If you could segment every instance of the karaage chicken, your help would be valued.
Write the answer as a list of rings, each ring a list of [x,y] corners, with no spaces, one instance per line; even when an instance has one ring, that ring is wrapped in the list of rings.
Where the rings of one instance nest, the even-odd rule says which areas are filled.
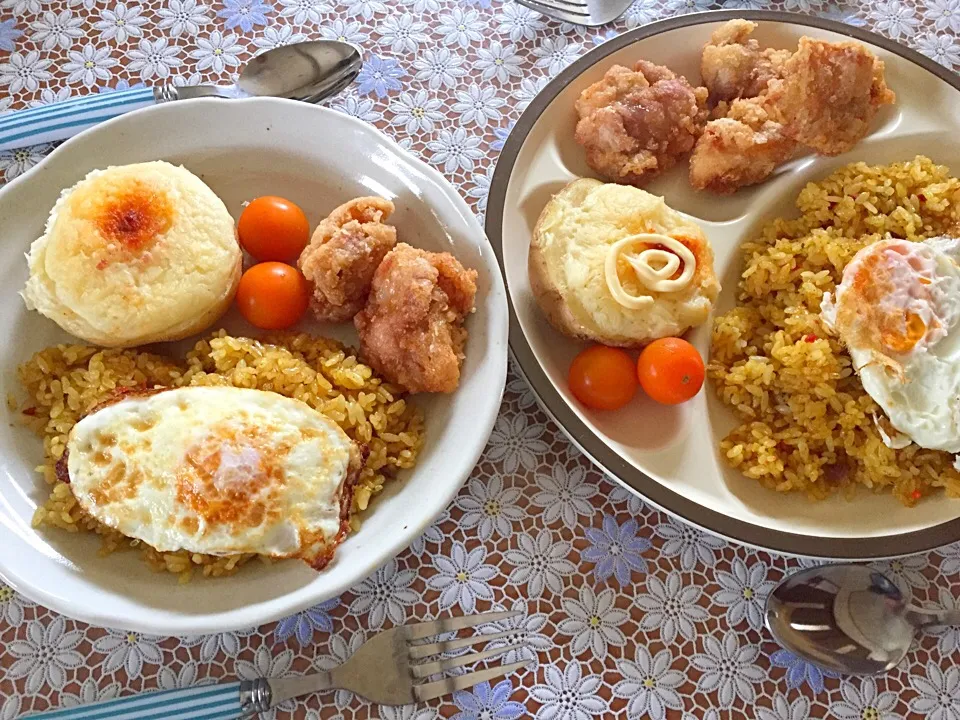
[[[892,103],[895,97],[884,82],[884,64],[862,45],[854,42],[830,42],[801,38],[797,52],[761,49],[756,41],[748,39],[756,24],[736,19],[717,29],[702,53],[703,79],[716,103],[712,119],[697,142],[691,160],[689,178],[694,187],[724,194],[763,181],[782,163],[794,156],[803,145],[827,156],[847,152],[866,135],[880,105]]]
[[[884,63],[858,42],[828,42],[802,37],[799,43],[799,50],[786,62],[783,92],[777,103],[786,119],[786,131],[794,139],[824,155],[837,155],[849,151],[868,133],[870,124],[881,106],[895,102],[895,94],[887,87],[884,77]]]
[[[452,392],[458,387],[467,334],[462,321],[474,308],[477,272],[466,268],[450,254],[427,252],[400,242],[384,259],[375,272],[367,304],[354,318],[360,341],[360,350],[363,360],[390,381],[412,392]]]
[[[769,91],[757,98],[734,100],[727,109],[727,117],[711,120],[698,141],[690,161],[689,179],[692,186],[721,194],[731,194],[741,187],[762,182],[782,163],[791,158],[796,153],[798,145],[786,132],[783,116],[776,101],[782,89],[776,79]]]
[[[758,25],[748,20],[736,19],[729,21],[713,32],[710,40],[703,48],[701,59],[701,73],[703,84],[708,90],[711,103],[725,102],[738,98],[752,98],[765,91],[770,80],[782,77],[784,63],[791,55],[791,51],[768,48],[761,49],[757,40],[748,38]]]
[[[316,228],[309,244],[300,256],[298,264],[312,288],[311,307],[315,316],[321,321],[334,323],[348,321],[364,307],[376,269],[389,251],[397,244],[396,228],[383,222],[395,211],[393,203],[381,197],[360,197],[335,208]]]
[[[691,184],[696,188],[709,190],[719,194],[731,194],[741,187],[762,182],[781,164],[792,156],[796,148],[796,143],[784,134],[782,125],[775,123],[766,123],[756,130],[745,123],[728,118],[721,118],[712,121],[708,124],[691,157],[689,176]]]
[[[575,106],[579,118],[574,139],[585,148],[587,164],[605,179],[641,186],[660,173],[676,164],[679,157],[691,150],[702,131],[708,115],[706,107],[707,89],[700,87],[695,88],[667,68],[640,60],[633,70],[617,65],[610,68],[601,80],[590,86],[582,92]]]

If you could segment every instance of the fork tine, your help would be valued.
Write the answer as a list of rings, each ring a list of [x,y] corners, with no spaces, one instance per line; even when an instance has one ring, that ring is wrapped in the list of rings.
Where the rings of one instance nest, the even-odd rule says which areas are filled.
[[[463,675],[455,676],[432,682],[414,686],[413,690],[417,700],[423,702],[435,699],[451,693],[471,687],[481,682],[493,680],[516,671],[527,665],[529,661],[523,661],[507,665],[481,670]]]
[[[569,0],[531,0],[542,7],[544,13],[558,18],[561,14],[574,15],[583,18],[589,18],[589,11],[585,4],[576,3]]]
[[[548,8],[554,8],[557,10],[566,10],[572,12],[579,12],[584,15],[588,15],[587,3],[583,0],[533,0]]]
[[[517,0],[518,3],[557,21],[566,22],[577,25],[587,25],[586,20],[589,20],[589,13],[585,12],[569,12],[544,3],[539,0]]]
[[[488,650],[459,657],[449,658],[410,666],[415,677],[423,678],[477,662],[492,658],[523,647],[522,643]]]
[[[513,634],[512,630],[494,634],[482,634],[435,643],[409,646],[409,658],[414,659],[422,659],[437,654],[505,638]]]
[[[521,614],[520,611],[503,611],[472,615],[439,619],[405,626],[405,637],[409,640],[421,639],[445,633],[489,623],[496,622],[511,618]]]

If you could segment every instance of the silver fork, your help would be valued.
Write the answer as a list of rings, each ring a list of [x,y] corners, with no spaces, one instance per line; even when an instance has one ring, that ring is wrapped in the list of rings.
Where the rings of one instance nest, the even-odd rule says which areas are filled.
[[[332,670],[299,677],[269,678],[133,695],[101,703],[53,711],[29,717],[63,720],[171,720],[234,720],[268,710],[287,700],[308,694],[334,689],[346,689],[372,702],[385,705],[401,705],[432,700],[453,692],[512,673],[526,665],[525,661],[488,668],[428,681],[429,676],[438,675],[521,648],[521,643],[455,657],[427,660],[435,655],[506,638],[511,632],[476,635],[433,642],[417,642],[439,635],[507,619],[520,614],[516,610],[442,619],[400,626],[378,633],[365,642],[344,664]]]
[[[628,9],[633,0],[516,0],[522,5],[558,21],[589,27],[595,27],[609,23],[617,19]]]

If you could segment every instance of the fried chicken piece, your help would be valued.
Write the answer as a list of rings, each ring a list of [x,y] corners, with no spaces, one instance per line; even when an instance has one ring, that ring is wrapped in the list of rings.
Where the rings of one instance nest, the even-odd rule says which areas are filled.
[[[451,254],[427,252],[400,242],[384,259],[375,272],[367,306],[353,318],[360,340],[360,352],[365,361],[391,382],[402,386],[411,392],[451,392],[457,389],[467,336],[463,323],[465,316],[474,309],[477,271],[465,268]]]
[[[765,123],[755,130],[745,123],[727,117],[710,121],[698,142],[691,159],[689,177],[691,185],[700,190],[709,190],[719,194],[731,194],[741,187],[759,183],[766,179],[778,165],[790,158],[796,150],[796,143],[784,134],[784,126],[771,122]]]
[[[884,64],[862,45],[853,41],[836,43],[800,38],[798,52],[761,50],[756,41],[747,39],[757,24],[734,19],[715,31],[701,58],[704,82],[718,103],[692,154],[689,175],[692,186],[728,195],[743,186],[759,183],[768,177],[779,164],[791,158],[802,144],[828,156],[848,151],[867,134],[871,122],[881,105],[893,103],[896,95],[884,84]]]
[[[757,97],[745,99],[737,99],[728,103],[726,117],[743,122],[755,128],[766,122],[785,123],[785,117],[781,108],[781,101],[783,94],[783,81],[773,80],[769,85],[766,91]]]
[[[708,90],[711,103],[725,102],[738,98],[749,98],[757,96],[765,91],[770,80],[782,77],[785,63],[791,55],[790,50],[761,49],[757,41],[748,37],[756,28],[758,23],[736,18],[726,23],[713,32],[710,41],[703,47],[701,59],[701,74],[703,83]]]
[[[298,261],[299,268],[311,284],[313,294],[311,306],[316,317],[321,321],[337,323],[349,320],[364,307],[374,273],[386,254],[397,244],[396,228],[383,223],[395,209],[393,203],[383,198],[374,196],[357,198],[337,207],[317,227]]]
[[[690,162],[689,180],[692,186],[701,190],[705,189],[721,194],[731,194],[740,187],[759,183],[766,179],[778,165],[789,159],[796,153],[798,145],[786,132],[778,102],[782,92],[781,81],[773,81],[768,91],[756,98],[734,100],[727,110],[727,117],[711,120],[698,141]]]
[[[585,148],[587,164],[605,179],[641,186],[660,173],[676,164],[678,158],[692,149],[707,119],[706,88],[692,88],[688,82],[665,67],[641,60],[633,70],[617,65],[610,68],[602,79],[584,90],[575,105],[579,120],[576,127],[575,140]]]
[[[782,97],[778,105],[787,119],[786,130],[791,137],[825,155],[837,155],[849,151],[868,133],[870,124],[881,106],[895,102],[895,94],[887,87],[884,77],[884,63],[860,43],[850,41],[833,43],[802,37],[799,43],[799,50],[786,62]]]

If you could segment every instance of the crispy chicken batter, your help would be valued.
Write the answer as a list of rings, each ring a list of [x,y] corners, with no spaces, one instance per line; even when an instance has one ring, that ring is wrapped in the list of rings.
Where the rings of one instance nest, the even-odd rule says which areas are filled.
[[[397,244],[396,228],[383,223],[395,209],[393,203],[381,197],[360,197],[335,208],[316,228],[309,244],[301,254],[298,264],[304,275],[311,284],[313,292],[311,306],[316,317],[325,322],[346,322],[361,310],[366,302],[374,273],[387,253]]]
[[[825,155],[837,155],[848,151],[867,134],[871,122],[881,106],[895,102],[895,95],[887,86],[884,79],[884,63],[860,43],[852,42],[831,43],[802,37],[798,50],[786,64],[783,95],[779,102],[782,111],[789,120],[786,126],[787,132],[798,141]]]
[[[783,76],[784,64],[791,55],[790,50],[761,49],[757,40],[748,38],[758,25],[748,20],[736,19],[729,21],[713,32],[710,41],[703,48],[701,60],[701,77],[713,103],[730,101],[734,99],[755,97],[765,91],[769,81]]]
[[[798,144],[787,134],[777,100],[781,92],[780,81],[773,81],[768,92],[756,98],[733,100],[727,111],[727,117],[711,120],[697,143],[690,162],[689,179],[693,187],[712,191],[721,194],[731,194],[740,187],[759,183],[766,179],[778,165],[789,159],[796,153]]]
[[[710,190],[719,194],[731,194],[740,187],[761,182],[769,176],[777,166],[791,157],[796,150],[796,143],[784,134],[782,124],[768,122],[755,129],[743,122],[729,118],[722,118],[710,121],[699,141],[691,159],[689,178],[694,188]]]
[[[720,102],[697,143],[691,161],[689,178],[692,186],[724,194],[765,180],[779,164],[791,158],[800,146],[807,146],[824,155],[835,155],[848,151],[867,134],[869,127],[880,106],[894,102],[895,96],[885,85],[883,63],[861,44],[854,42],[833,43],[801,37],[798,51],[785,59],[764,54],[755,41],[746,39],[756,24],[735,19],[715,31],[701,58],[704,81]],[[731,94],[738,98],[728,102]]]
[[[575,105],[579,119],[574,139],[585,147],[587,164],[600,175],[610,180],[641,186],[663,171],[675,165],[679,156],[690,151],[701,133],[708,114],[706,107],[707,92],[705,88],[694,88],[667,68],[640,60],[633,70],[617,65],[610,68],[602,79],[583,91]]]
[[[465,316],[474,309],[477,271],[464,268],[451,254],[427,252],[400,242],[384,259],[375,272],[367,306],[353,318],[359,335],[361,354],[365,361],[390,381],[403,386],[411,392],[451,392],[457,389],[467,336],[463,323]]]

